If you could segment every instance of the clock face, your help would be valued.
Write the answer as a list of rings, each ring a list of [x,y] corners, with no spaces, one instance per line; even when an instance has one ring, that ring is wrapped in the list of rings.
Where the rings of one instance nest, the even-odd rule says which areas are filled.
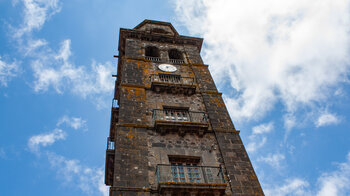
[[[157,67],[161,70],[167,72],[173,72],[177,71],[177,68],[175,66],[168,64],[161,64]]]

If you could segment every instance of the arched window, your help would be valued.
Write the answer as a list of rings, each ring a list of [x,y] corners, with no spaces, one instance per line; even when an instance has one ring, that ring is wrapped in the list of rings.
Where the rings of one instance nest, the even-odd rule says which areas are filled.
[[[169,53],[169,59],[182,59],[182,54],[179,50],[175,49],[171,49],[167,52]]]
[[[161,56],[159,54],[159,49],[157,47],[153,46],[147,46],[145,50],[145,56],[152,57],[157,57]]]

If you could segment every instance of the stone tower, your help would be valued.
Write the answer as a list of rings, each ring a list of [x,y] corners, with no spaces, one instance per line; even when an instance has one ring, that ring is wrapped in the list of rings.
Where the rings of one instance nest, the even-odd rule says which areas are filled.
[[[106,185],[110,185],[110,196],[146,195],[187,196],[252,195],[264,195],[241,139],[230,118],[222,98],[215,85],[208,69],[208,65],[203,64],[200,54],[203,39],[179,35],[171,23],[146,20],[132,29],[120,29],[119,44],[118,68],[111,116],[110,135],[107,143],[105,181]]]

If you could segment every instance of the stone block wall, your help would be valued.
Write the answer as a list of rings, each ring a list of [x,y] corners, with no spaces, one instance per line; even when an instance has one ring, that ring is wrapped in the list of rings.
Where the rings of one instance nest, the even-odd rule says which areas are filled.
[[[146,110],[147,112],[146,101],[146,92],[144,88],[135,87],[129,86],[124,86],[120,88],[121,94],[120,92],[119,105],[119,124],[136,124],[138,125],[147,124],[146,119],[147,119],[147,115]]]
[[[158,35],[153,39],[145,32],[137,33],[143,30],[153,29],[153,25],[142,27],[138,30],[122,30],[125,34],[119,49],[122,51],[118,67],[118,81],[117,85],[119,109],[119,115],[115,133],[115,152],[113,185],[110,190],[110,196],[132,196],[136,195],[157,196],[156,164],[169,164],[169,155],[176,155],[200,157],[203,166],[223,166],[229,184],[226,191],[226,195],[264,195],[239,135],[232,122],[220,93],[218,92],[207,65],[204,65],[200,54],[200,47],[195,43],[199,42],[197,38],[182,37],[177,35],[171,38]],[[171,74],[177,74],[183,77],[194,77],[196,82],[196,95],[173,94],[167,92],[157,93],[152,91],[150,76],[154,74],[162,73],[158,68],[159,62],[153,62],[145,59],[145,47],[150,46],[157,46],[160,50],[160,58],[168,60],[168,50],[175,48],[183,52],[184,65],[174,65],[178,70]],[[154,130],[152,114],[153,109],[163,109],[163,106],[188,107],[190,111],[206,112],[210,120],[209,131],[202,136],[193,132],[180,135],[174,131],[162,135]],[[170,31],[173,29],[164,26],[163,30]]]
[[[188,60],[188,63],[193,64],[203,64],[203,61],[200,55],[200,52],[198,48],[194,46],[189,45],[185,45],[183,50],[185,53]]]
[[[148,187],[148,174],[147,159],[144,158],[149,156],[148,155],[147,132],[145,128],[125,127],[118,127],[117,129],[115,163],[115,176],[113,186],[122,187],[132,187],[137,188],[144,187]]]
[[[148,46],[156,46],[159,50],[161,59],[168,59],[168,50],[173,49],[178,49],[178,50],[183,52],[183,59],[185,63],[198,64],[203,64],[203,61],[200,55],[200,53],[197,47],[190,45],[182,44],[184,45],[174,44],[164,43],[148,41],[143,41],[139,39],[132,38],[128,38],[127,40],[126,38],[125,52],[125,56],[128,57],[142,58],[145,57],[145,48]]]
[[[148,140],[148,147],[149,153],[148,160],[148,164],[150,168],[149,175],[149,182],[152,187],[156,188],[156,175],[155,171],[157,164],[170,164],[169,159],[169,155],[180,155],[187,156],[200,157],[201,165],[206,166],[214,166],[219,167],[221,163],[221,158],[216,139],[213,133],[208,133],[201,137],[193,133],[182,136],[176,133],[169,133],[165,135],[161,135],[153,131],[149,131]]]
[[[124,65],[126,66],[122,66],[122,68],[123,76],[121,80],[122,84],[145,85],[144,84],[145,80],[144,79],[144,69],[142,69],[143,65],[142,66],[142,61],[139,61],[130,59],[126,59]]]
[[[216,132],[217,141],[218,141],[225,166],[228,176],[229,176],[232,192],[235,195],[243,196],[244,195],[264,195],[259,182],[251,164],[250,160],[244,147],[240,137],[238,133],[228,132]]]
[[[206,65],[193,65],[192,68],[199,86],[200,90],[204,92],[210,91],[211,92],[217,92],[217,89],[215,84],[208,69],[208,66]]]
[[[235,129],[231,119],[229,115],[224,102],[221,96],[222,95],[217,93],[215,94],[210,94],[202,93],[202,95],[206,109],[207,113],[209,117],[212,128],[215,130],[234,131]]]
[[[236,131],[220,93],[218,93],[210,75],[209,71],[206,67],[202,66],[199,69],[197,65],[197,68],[194,68],[199,86],[203,99],[206,110],[210,120],[211,126],[216,136],[216,138],[221,154],[228,177],[231,188],[232,194],[241,196],[245,195],[249,196],[254,195],[264,195],[249,158],[238,132]]]

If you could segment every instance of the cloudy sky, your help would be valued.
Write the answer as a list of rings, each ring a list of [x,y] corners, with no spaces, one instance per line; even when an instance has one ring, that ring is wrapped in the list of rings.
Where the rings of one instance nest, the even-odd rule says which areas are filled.
[[[294,0],[288,1],[266,0],[183,0],[113,1],[103,0],[95,1],[69,0],[0,0],[0,185],[1,195],[107,195],[107,189],[104,185],[104,164],[106,141],[109,130],[110,108],[114,89],[112,74],[116,74],[116,60],[119,28],[133,28],[145,19],[151,19],[171,22],[180,34],[205,38],[201,56],[209,66],[218,88],[224,94],[224,98],[234,124],[241,132],[241,136],[266,195],[317,195],[321,196],[350,195],[350,122],[350,87],[349,82],[350,60],[350,0]]]

